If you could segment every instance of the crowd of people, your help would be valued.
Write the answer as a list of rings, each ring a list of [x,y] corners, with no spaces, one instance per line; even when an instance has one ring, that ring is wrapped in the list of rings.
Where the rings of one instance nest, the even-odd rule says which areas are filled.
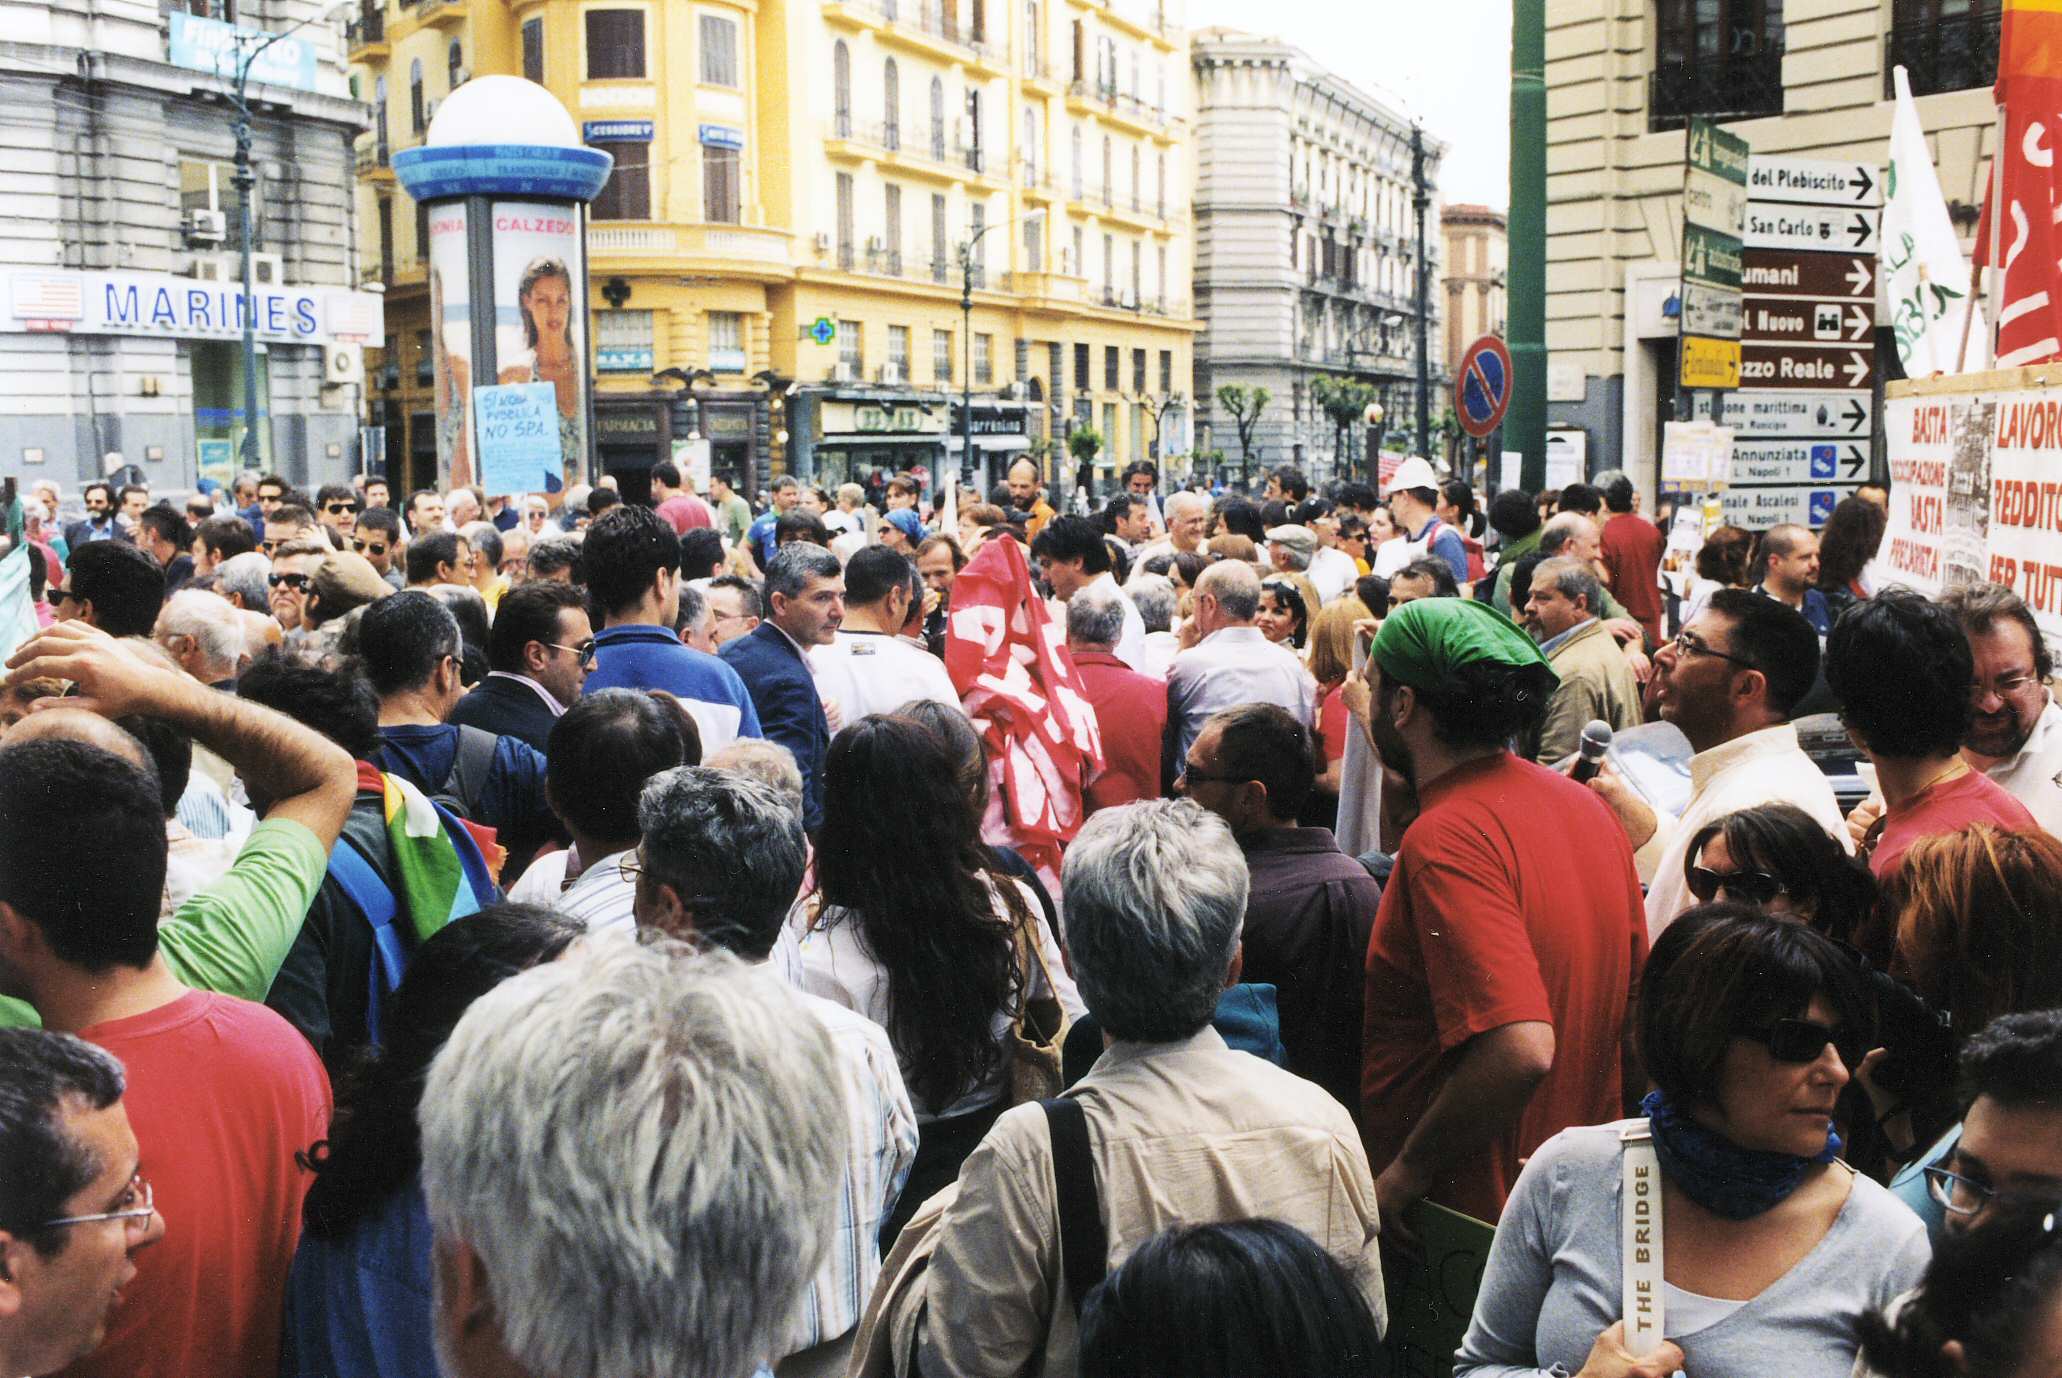
[[[1422,1260],[1435,1207],[1495,1225],[1454,1373],[2035,1378],[2062,1365],[2062,725],[2041,625],[2011,589],[1972,583],[1930,600],[1881,576],[1882,487],[1843,500],[1824,530],[1721,528],[1674,550],[1623,473],[1546,494],[1480,494],[1409,457],[1375,488],[1276,469],[1256,495],[1171,487],[1141,462],[1096,512],[1061,511],[1026,461],[990,493],[938,494],[916,473],[824,491],[781,477],[760,499],[658,464],[647,503],[604,485],[541,496],[393,490],[377,476],[305,493],[259,473],[176,506],[135,485],[88,484],[78,519],[48,483],[14,499],[6,541],[26,553],[35,624],[0,681],[0,1372],[134,1378],[623,1378],[627,1375],[1357,1375],[1387,1372],[1388,1274]],[[1599,725],[1675,743],[1676,789],[1587,748]],[[1843,796],[1797,725],[1836,712],[1864,786]]]

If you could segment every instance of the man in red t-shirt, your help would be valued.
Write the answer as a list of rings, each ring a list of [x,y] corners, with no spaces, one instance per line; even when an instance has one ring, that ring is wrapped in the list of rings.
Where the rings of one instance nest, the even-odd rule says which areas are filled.
[[[1133,671],[1114,652],[1123,628],[1126,607],[1122,597],[1108,590],[1089,587],[1078,590],[1067,603],[1067,645],[1098,721],[1105,770],[1086,789],[1087,811],[1159,797],[1167,705],[1165,682]]]
[[[1910,590],[1892,589],[1853,605],[1835,625],[1826,643],[1825,680],[1841,704],[1841,717],[1852,739],[1874,765],[1885,813],[1866,841],[1871,869],[1880,881],[1894,874],[1914,841],[1983,820],[2012,831],[2038,831],[2038,822],[2011,793],[1963,760],[1959,750],[1973,719],[1974,658],[1956,614]]]
[[[684,482],[678,466],[671,461],[660,461],[651,469],[651,489],[657,512],[671,524],[677,534],[684,535],[688,530],[714,526],[713,510],[693,493],[692,489]]]
[[[1365,680],[1349,680],[1355,712],[1364,716],[1385,764],[1410,780],[1422,809],[1405,834],[1379,908],[1366,960],[1362,1121],[1386,1230],[1405,1230],[1404,1212],[1421,1197],[1494,1223],[1525,1156],[1561,1128],[1611,1121],[1622,1113],[1624,1036],[1646,950],[1646,924],[1630,847],[1603,803],[1580,784],[1512,755],[1504,744],[1538,718],[1555,685],[1554,674],[1528,635],[1483,603],[1425,598],[1391,614],[1375,640]]]
[[[1600,557],[1607,570],[1613,594],[1633,619],[1640,623],[1650,646],[1657,646],[1661,640],[1663,601],[1657,577],[1667,538],[1656,525],[1635,511],[1635,491],[1630,477],[1617,472],[1602,485],[1605,505],[1610,515],[1602,527]]]
[[[116,724],[84,712],[63,709],[34,714],[0,744],[0,992],[29,1001],[51,1030],[73,1033],[117,1056],[127,1072],[125,1106],[166,1231],[163,1242],[140,1254],[103,1346],[62,1371],[69,1378],[256,1378],[278,1372],[285,1281],[298,1239],[301,1203],[309,1178],[295,1158],[327,1133],[331,1091],[315,1051],[285,1021],[260,1004],[182,985],[160,948],[158,918],[166,868],[165,804],[156,767],[140,742]],[[228,749],[268,822],[283,819],[334,840],[345,797],[330,779],[343,754],[277,714],[180,682],[183,678],[136,662],[105,638],[63,639],[52,632],[35,643],[31,664],[80,683],[80,702],[110,714],[147,713],[214,745],[232,724],[240,740]],[[246,890],[287,880],[241,862],[225,880]],[[225,927],[211,936],[225,950],[261,942],[261,935]],[[187,969],[203,969],[205,953],[188,951]]]

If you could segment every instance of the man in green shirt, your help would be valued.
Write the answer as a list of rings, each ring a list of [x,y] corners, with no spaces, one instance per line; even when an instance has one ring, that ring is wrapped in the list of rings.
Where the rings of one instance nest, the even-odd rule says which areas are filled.
[[[735,492],[728,477],[721,474],[713,474],[709,482],[709,498],[717,519],[716,526],[728,545],[734,546],[743,539],[753,520],[752,508],[747,500]]]
[[[23,719],[0,746],[0,769],[4,769],[5,748],[39,737],[72,737],[148,763],[140,743],[107,720],[128,715],[152,717],[175,727],[234,766],[263,821],[253,830],[227,874],[191,898],[158,930],[159,950],[170,974],[184,986],[261,1002],[299,931],[328,866],[328,855],[356,795],[356,769],[345,751],[281,714],[221,693],[132,651],[99,629],[75,621],[56,624],[22,646],[8,662],[7,685],[35,678],[61,678],[77,685],[77,697]],[[34,1010],[16,999],[0,999],[0,1026],[38,1023]],[[17,995],[4,951],[0,951],[0,989]],[[54,798],[49,807],[62,811],[69,801]]]

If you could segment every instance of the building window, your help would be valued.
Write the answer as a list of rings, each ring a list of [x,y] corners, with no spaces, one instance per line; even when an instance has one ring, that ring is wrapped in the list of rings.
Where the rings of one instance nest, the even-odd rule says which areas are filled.
[[[640,79],[646,76],[644,21],[644,11],[632,9],[592,9],[585,12],[588,80]]]
[[[969,245],[973,262],[972,277],[974,287],[985,287],[985,268],[987,253],[985,234],[987,224],[985,205],[977,202],[970,204]]]
[[[837,137],[848,138],[852,136],[850,52],[847,44],[841,39],[835,43],[833,51],[834,109],[834,132]]]
[[[1104,391],[1114,393],[1119,391],[1121,386],[1120,363],[1120,350],[1115,346],[1104,346]]]
[[[1159,371],[1159,390],[1164,395],[1171,395],[1173,388],[1173,356],[1171,350],[1161,350],[1158,355]]]
[[[1143,348],[1133,348],[1132,353],[1133,375],[1133,394],[1143,394],[1147,389],[1147,351]]]
[[[1042,212],[1032,214],[1026,217],[1023,224],[1023,246],[1027,270],[1031,272],[1042,272],[1044,268],[1043,232],[1046,218]]]
[[[891,57],[885,60],[883,68],[883,137],[885,145],[891,151],[900,149],[899,124],[899,70],[895,59]]]
[[[884,245],[887,261],[880,267],[891,275],[900,276],[902,269],[902,189],[899,185],[889,184],[884,187]]]
[[[989,385],[993,383],[993,335],[985,333],[978,333],[973,336],[973,380],[976,385]]]
[[[1085,277],[1085,233],[1083,227],[1076,225],[1072,228],[1071,259],[1062,267],[1068,276]]]
[[[1141,151],[1135,144],[1131,150],[1130,163],[1131,203],[1133,211],[1143,211],[1141,163]]]
[[[1102,236],[1102,246],[1103,288],[1104,304],[1114,304],[1115,294],[1114,266],[1115,262],[1114,241],[1113,235],[1106,233]]]
[[[417,136],[425,133],[427,126],[427,113],[424,83],[424,72],[422,62],[420,58],[412,60],[409,71],[409,93],[411,116],[411,128]]]
[[[457,89],[467,77],[463,65],[463,55],[461,42],[455,39],[450,42],[447,52],[447,91]]]
[[[704,215],[707,222],[733,224],[741,220],[740,150],[705,145],[702,149],[704,192]]]
[[[595,312],[596,370],[601,373],[627,373],[649,375],[655,366],[653,311],[641,310],[611,310]]]
[[[887,365],[890,373],[884,381],[907,382],[910,377],[910,329],[905,325],[889,325],[887,337]]]
[[[1038,145],[1038,111],[1027,104],[1023,113],[1023,140],[1022,144],[1023,176],[1026,184],[1037,183]]]
[[[1141,286],[1142,244],[1135,240],[1130,243],[1130,292],[1128,304],[1135,308],[1142,303]]]
[[[544,21],[540,18],[527,20],[521,27],[522,57],[522,73],[526,79],[539,84],[544,82],[545,70]]]
[[[930,86],[931,139],[931,154],[934,160],[943,161],[947,156],[947,139],[944,91],[941,78],[933,76]]]
[[[705,84],[729,87],[739,87],[738,26],[733,20],[718,15],[704,14],[698,17],[698,33],[700,49],[700,81]]]
[[[615,161],[607,182],[590,207],[590,217],[595,220],[649,220],[650,214],[649,143],[619,143],[610,146]]]
[[[934,383],[942,385],[950,384],[953,380],[953,337],[951,331],[943,329],[932,329],[932,371]]]
[[[835,175],[835,200],[838,267],[850,271],[854,261],[854,181],[851,173],[841,172]]]
[[[426,202],[416,202],[414,208],[414,219],[415,245],[418,264],[426,266],[429,260],[429,208]]]
[[[2001,17],[1997,0],[1894,0],[1888,59],[1884,66],[1885,99],[1893,97],[1893,72],[1896,65],[1906,66],[1914,96],[1987,86],[1993,82],[1997,70]]]
[[[933,281],[942,283],[947,280],[949,267],[948,224],[947,201],[943,194],[933,193],[931,201],[932,267]]]
[[[374,127],[377,161],[380,166],[385,166],[389,163],[388,89],[385,75],[375,78],[374,115]]]
[[[1117,429],[1117,408],[1115,403],[1105,403],[1102,408],[1102,420],[1101,433],[1105,442],[1101,457],[1103,462],[1113,466],[1117,463],[1120,436]]]
[[[1024,71],[1030,75],[1041,75],[1043,45],[1038,0],[1025,0],[1025,24]]]
[[[1080,201],[1085,195],[1084,172],[1083,132],[1077,123],[1071,130],[1071,192],[1073,199]]]
[[[1164,220],[1167,215],[1167,162],[1165,153],[1159,153],[1156,158],[1156,207],[1158,217]]]
[[[434,356],[431,329],[420,329],[415,332],[414,342],[416,359],[415,378],[418,386],[431,386],[434,381]]]
[[[382,283],[391,283],[394,276],[394,239],[393,202],[391,198],[380,198],[377,203],[377,228],[379,259]]]
[[[1110,136],[1105,135],[1102,141],[1102,162],[1101,199],[1106,206],[1112,202],[1114,194],[1113,171],[1113,142]]]
[[[180,211],[211,210],[222,213],[229,241],[234,242],[239,232],[241,204],[230,164],[201,159],[182,158],[180,162]],[[253,216],[261,215],[264,199],[262,187],[253,187],[258,193],[253,202]]]
[[[707,315],[709,359],[708,366],[714,372],[740,374],[745,372],[747,365],[742,314],[737,312],[711,311]]]
[[[1782,56],[1784,47],[1783,0],[1658,0],[1656,62],[1650,89],[1649,122],[1651,129],[1681,126],[1689,115],[1731,119],[1783,112]]]
[[[840,362],[848,372],[850,377],[856,380],[863,377],[863,362],[864,356],[862,323],[850,320],[839,320],[837,328],[840,351]]]
[[[983,143],[982,92],[978,89],[969,89],[966,94],[966,107],[969,143],[965,151],[965,162],[967,167],[976,172],[985,171],[982,151]]]
[[[1156,298],[1163,310],[1166,308],[1168,288],[1168,248],[1164,244],[1157,247]]]
[[[1091,364],[1091,345],[1084,343],[1075,343],[1073,351],[1073,379],[1076,390],[1086,390],[1090,387]]]

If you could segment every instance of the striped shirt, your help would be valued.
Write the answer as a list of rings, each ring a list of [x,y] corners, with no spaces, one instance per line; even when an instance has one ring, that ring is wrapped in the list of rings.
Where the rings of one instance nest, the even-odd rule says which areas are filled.
[[[633,931],[635,926],[634,906],[635,882],[622,873],[618,864],[633,857],[635,848],[630,848],[604,857],[587,868],[575,883],[549,903],[562,914],[581,923],[590,935],[612,930]]]

